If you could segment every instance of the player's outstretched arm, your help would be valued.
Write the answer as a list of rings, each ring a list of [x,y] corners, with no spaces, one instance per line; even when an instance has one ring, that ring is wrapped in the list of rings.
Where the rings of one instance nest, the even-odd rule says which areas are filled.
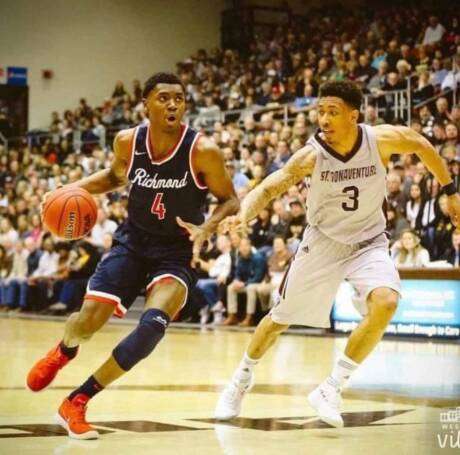
[[[456,226],[460,225],[460,196],[456,190],[451,177],[444,160],[439,155],[435,148],[431,145],[429,141],[421,135],[410,128],[402,126],[382,125],[374,128],[376,130],[378,147],[383,161],[386,165],[392,154],[416,154],[427,168],[435,177],[442,186],[448,197],[450,217]]]
[[[267,177],[245,197],[241,205],[241,209],[239,217],[240,221],[244,224],[256,217],[259,212],[273,199],[287,191],[291,186],[296,184],[304,178],[312,173],[316,160],[316,154],[314,150],[311,146],[307,145],[295,153],[281,169],[271,174]]]
[[[92,194],[100,194],[112,191],[127,184],[127,177],[126,173],[131,157],[131,148],[133,137],[134,129],[127,129],[119,132],[115,138],[113,146],[114,157],[109,168],[97,172],[70,185],[80,187],[85,189]]]

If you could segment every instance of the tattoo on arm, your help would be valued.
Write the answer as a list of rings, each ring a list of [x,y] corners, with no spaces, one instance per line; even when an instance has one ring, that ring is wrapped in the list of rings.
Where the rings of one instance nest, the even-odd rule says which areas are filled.
[[[220,222],[228,216],[233,215],[237,213],[240,205],[238,200],[236,196],[232,196],[231,198],[221,202],[216,208],[210,218],[203,224],[203,228],[207,231],[211,233],[215,232]]]
[[[315,162],[315,152],[311,147],[307,146],[295,153],[286,164],[283,168],[270,175],[257,187],[249,193],[243,201],[241,209],[242,220],[246,222],[254,218],[273,199],[287,191],[291,186],[296,184],[303,178],[312,173]]]

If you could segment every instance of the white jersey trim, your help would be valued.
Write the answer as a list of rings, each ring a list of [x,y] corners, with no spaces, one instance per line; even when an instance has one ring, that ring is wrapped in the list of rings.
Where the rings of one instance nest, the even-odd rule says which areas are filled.
[[[146,290],[148,294],[156,283],[164,278],[170,278],[174,279],[184,286],[185,288],[185,296],[181,308],[186,304],[188,296],[188,292],[189,290],[187,284],[179,277],[175,275],[169,273],[163,274],[157,276],[152,279],[146,287]]]
[[[133,165],[136,148],[137,136],[137,135],[139,127],[138,125],[135,129],[134,134],[133,140],[131,148],[131,155],[129,164],[126,175],[128,178],[129,180],[129,175],[131,171]]]
[[[183,131],[181,136],[178,142],[172,151],[165,157],[163,159],[157,160],[154,159],[150,146],[150,142],[149,138],[150,132],[150,123],[148,124],[146,135],[146,147],[150,160],[152,164],[159,165],[163,164],[172,159],[180,148],[183,141],[186,133],[188,129],[188,125],[183,125]]]

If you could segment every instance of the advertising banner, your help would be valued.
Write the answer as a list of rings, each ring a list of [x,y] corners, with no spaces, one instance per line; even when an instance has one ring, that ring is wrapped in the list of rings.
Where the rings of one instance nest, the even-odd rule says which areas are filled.
[[[460,337],[460,282],[453,280],[420,280],[402,279],[402,296],[397,310],[391,322],[387,328],[386,333],[402,335],[412,335],[432,337]],[[333,310],[332,318],[334,322],[334,327],[337,331],[350,332],[362,318],[353,305],[354,290],[348,283],[343,283],[337,294]]]
[[[27,68],[23,67],[8,67],[7,70],[7,85],[26,86],[27,84]]]

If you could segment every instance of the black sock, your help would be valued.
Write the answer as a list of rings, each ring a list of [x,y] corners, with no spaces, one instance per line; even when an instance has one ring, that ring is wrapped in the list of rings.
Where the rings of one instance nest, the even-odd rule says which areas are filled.
[[[98,383],[94,376],[90,376],[81,386],[73,391],[69,396],[69,401],[79,394],[83,394],[90,398],[94,397],[97,393],[101,391],[104,387]]]
[[[74,347],[69,347],[65,346],[63,341],[61,341],[59,346],[62,353],[70,359],[73,359],[77,354],[78,350],[78,346]]]

